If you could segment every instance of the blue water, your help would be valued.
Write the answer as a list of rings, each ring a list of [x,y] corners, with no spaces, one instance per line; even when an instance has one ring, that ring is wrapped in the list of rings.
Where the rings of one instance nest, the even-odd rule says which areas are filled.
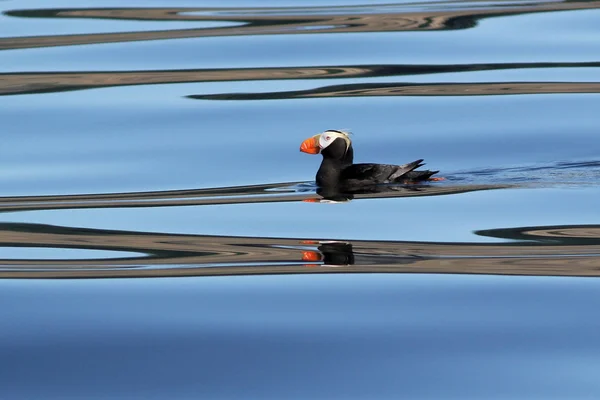
[[[586,399],[600,396],[596,375],[600,358],[594,312],[599,301],[600,223],[597,202],[600,191],[600,72],[597,1],[511,2],[404,2],[373,4],[357,1],[103,1],[84,2],[0,0],[0,119],[3,129],[0,150],[0,340],[2,398],[259,398]],[[404,163],[421,158],[447,180],[360,195],[339,204],[324,204],[313,183],[321,158],[298,152],[301,141],[327,129],[351,129],[356,162]]]
[[[320,276],[299,276],[283,280],[277,276],[146,280],[42,281],[9,281],[3,284],[3,297],[19,301],[20,307],[3,312],[12,323],[3,329],[1,348],[5,362],[3,392],[7,398],[30,397],[54,397],[158,398],[171,397],[249,398],[593,398],[600,388],[596,375],[600,345],[596,315],[597,287],[595,280],[579,279],[401,275],[347,275],[325,280]]]

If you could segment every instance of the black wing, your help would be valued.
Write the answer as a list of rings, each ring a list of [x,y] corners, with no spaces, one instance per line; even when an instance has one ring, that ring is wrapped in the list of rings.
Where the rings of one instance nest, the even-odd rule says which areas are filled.
[[[340,180],[355,183],[367,183],[372,184],[383,183],[395,180],[403,176],[407,173],[422,165],[421,162],[424,160],[418,160],[416,161],[402,165],[376,164],[354,164],[347,167],[341,172]]]

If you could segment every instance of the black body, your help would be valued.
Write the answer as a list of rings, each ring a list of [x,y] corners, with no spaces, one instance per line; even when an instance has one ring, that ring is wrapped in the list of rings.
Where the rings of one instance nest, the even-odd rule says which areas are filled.
[[[403,165],[375,164],[353,164],[353,149],[351,143],[347,149],[344,139],[336,138],[332,143],[321,151],[323,160],[316,176],[316,182],[319,187],[334,187],[340,189],[352,189],[385,183],[412,183],[426,180],[439,171],[413,171],[422,165],[422,159]]]

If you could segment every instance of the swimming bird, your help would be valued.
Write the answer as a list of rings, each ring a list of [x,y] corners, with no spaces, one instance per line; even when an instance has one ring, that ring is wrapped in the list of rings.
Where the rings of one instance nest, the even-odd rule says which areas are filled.
[[[431,178],[440,171],[425,170],[421,171],[414,170],[424,165],[421,159],[402,165],[378,164],[371,163],[353,164],[354,151],[349,133],[341,130],[328,130],[322,133],[313,136],[303,141],[300,147],[300,151],[310,154],[322,154],[323,159],[316,176],[316,182],[319,187],[334,187],[344,189],[352,189],[385,183],[412,183],[435,180],[441,180],[444,178]]]

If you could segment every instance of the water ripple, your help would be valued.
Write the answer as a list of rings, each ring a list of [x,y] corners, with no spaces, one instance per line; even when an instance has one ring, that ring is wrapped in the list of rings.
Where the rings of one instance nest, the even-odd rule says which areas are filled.
[[[512,240],[508,243],[450,243],[395,241],[347,241],[336,239],[247,237],[169,234],[77,228],[34,224],[0,223],[0,247],[17,247],[116,251],[146,254],[142,256],[94,259],[90,257],[84,258],[41,260],[21,259],[0,259],[0,278],[80,278],[237,275],[319,273],[420,273],[600,276],[600,225],[547,226],[494,229],[474,232],[479,235]]]
[[[308,98],[394,96],[459,96],[506,95],[576,93],[600,93],[600,83],[594,82],[479,82],[475,83],[427,83],[423,84],[411,83],[384,83],[368,84],[364,83],[330,86],[307,90],[279,92],[244,93],[202,95],[192,95],[187,97],[194,99],[207,100],[276,100]]]
[[[335,65],[269,68],[236,68],[214,69],[86,72],[82,71],[54,72],[4,73],[0,74],[0,95],[11,95],[58,92],[99,88],[159,84],[286,80],[370,78],[385,77],[426,75],[446,73],[469,73],[474,72],[531,69],[582,68],[600,68],[600,62],[567,62],[545,63],[491,63],[485,64],[419,65],[402,64],[392,65]],[[495,82],[481,83],[442,83],[428,84],[406,83],[361,83],[331,86],[308,90],[266,93],[220,94],[190,95],[189,98],[221,100],[284,99],[314,97],[366,96],[414,95],[551,93],[594,92],[598,91],[598,83],[570,82]]]
[[[301,182],[283,182],[270,184],[216,188],[143,192],[92,194],[0,197],[0,212],[64,209],[99,208],[154,207],[211,205],[303,201],[318,199],[315,186],[306,186]],[[434,196],[455,194],[483,190],[506,188],[511,185],[494,184],[490,185],[482,184],[471,184],[467,185],[449,185],[437,186],[419,185],[397,186],[383,186],[378,190],[370,190],[363,193],[353,194],[354,199],[401,197]]]
[[[235,22],[241,25],[212,28],[199,28],[92,34],[56,35],[4,38],[0,39],[0,50],[138,41],[227,36],[305,34],[325,33],[423,31],[467,29],[476,26],[478,21],[485,18],[544,12],[595,9],[600,7],[600,3],[596,1],[496,2],[457,2],[397,4],[349,7],[261,8],[134,8],[8,10],[3,13],[7,16],[20,18],[83,19],[96,19],[156,21],[186,21],[191,23],[202,21],[221,21],[228,24]]]

